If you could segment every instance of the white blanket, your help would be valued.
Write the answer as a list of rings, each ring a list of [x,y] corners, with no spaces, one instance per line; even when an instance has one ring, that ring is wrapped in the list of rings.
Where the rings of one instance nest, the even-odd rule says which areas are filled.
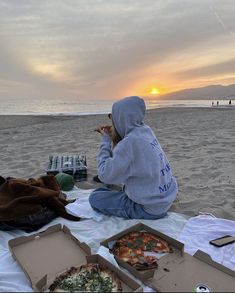
[[[233,270],[235,270],[235,243],[224,246],[219,248],[209,244],[209,241],[218,238],[228,235],[235,236],[235,221],[217,218],[209,215],[201,215],[196,217],[189,219],[182,230],[178,238],[178,240],[184,243],[186,252],[192,255],[199,249],[205,252],[211,256],[213,260],[223,265],[228,267]]]
[[[98,222],[93,219],[85,219],[78,222],[73,222],[59,217],[55,219],[49,224],[40,229],[39,231],[43,231],[50,226],[60,223],[69,227],[74,236],[80,240],[85,242],[92,248],[92,253],[96,253],[100,247],[99,243],[105,239],[129,227],[140,222],[140,220],[124,220],[124,218],[104,216],[102,221]],[[10,239],[24,235],[29,235],[31,234],[18,230],[6,232],[0,231],[0,292],[22,292],[33,291],[29,281],[17,262],[13,259],[8,247],[8,242]],[[165,218],[157,220],[141,220],[141,222],[163,232],[164,233],[172,237],[177,238],[187,220],[185,216],[175,213],[169,213]],[[83,198],[83,200],[88,199],[91,190],[80,190],[74,190],[69,193],[69,198]]]
[[[76,201],[67,205],[66,208],[67,213],[71,214],[72,215],[87,219],[92,219],[98,222],[102,221],[103,220],[105,216],[102,214],[93,210],[90,204],[88,199],[90,194],[93,190],[94,189],[87,190],[83,190],[76,187],[71,191],[67,192],[64,193],[67,195],[67,199],[76,199]]]

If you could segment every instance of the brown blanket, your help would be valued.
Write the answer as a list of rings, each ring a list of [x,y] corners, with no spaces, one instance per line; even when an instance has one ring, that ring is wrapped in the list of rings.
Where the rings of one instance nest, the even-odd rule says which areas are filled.
[[[68,201],[64,199],[59,197],[61,192],[58,184],[54,176],[43,176],[42,178],[36,179],[31,178],[27,180],[23,179],[10,179],[8,180],[0,186],[0,221],[7,221],[14,220],[20,217],[28,215],[34,214],[41,211],[43,207],[47,207],[52,210],[56,212],[57,215],[67,219],[72,220],[78,221],[80,218],[71,215],[66,213],[65,207],[68,203]]]

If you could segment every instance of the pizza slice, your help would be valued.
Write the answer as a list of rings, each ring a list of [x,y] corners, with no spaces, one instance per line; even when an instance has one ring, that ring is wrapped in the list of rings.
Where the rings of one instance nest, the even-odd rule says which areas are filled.
[[[157,258],[153,256],[146,256],[144,255],[144,251],[140,249],[134,249],[130,248],[127,246],[119,246],[113,249],[113,254],[120,258],[121,260],[130,264],[130,265],[138,270],[145,270],[149,269],[156,268],[158,267],[157,260]]]
[[[49,288],[50,292],[109,292],[122,292],[121,282],[117,276],[111,271],[107,269],[101,269],[98,264],[89,264],[79,267],[71,267],[70,269],[58,276]]]

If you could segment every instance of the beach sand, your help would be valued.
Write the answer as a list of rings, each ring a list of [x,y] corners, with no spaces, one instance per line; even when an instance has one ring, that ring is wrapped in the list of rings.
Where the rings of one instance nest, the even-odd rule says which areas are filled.
[[[152,127],[162,146],[170,162],[179,186],[179,194],[171,210],[193,216],[200,212],[211,213],[218,217],[234,219],[235,211],[235,133],[234,129],[235,121],[235,107],[229,108],[167,108],[148,111],[146,115],[146,123]],[[91,115],[87,116],[0,116],[0,140],[1,152],[0,156],[1,166],[1,177],[17,177],[26,178],[44,176],[50,154],[83,154],[87,156],[88,172],[88,181],[76,184],[82,188],[95,188],[101,186],[91,180],[96,173],[96,155],[99,148],[100,135],[92,130],[98,125],[110,123],[107,115]]]

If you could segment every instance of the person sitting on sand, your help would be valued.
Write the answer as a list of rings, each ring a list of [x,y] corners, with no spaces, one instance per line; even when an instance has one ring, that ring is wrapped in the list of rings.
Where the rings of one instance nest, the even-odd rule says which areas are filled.
[[[167,158],[151,128],[144,123],[144,119],[146,108],[144,100],[136,96],[132,96],[123,99],[113,104],[111,117],[113,126],[107,125],[100,126],[95,130],[101,133],[102,137],[100,148],[97,158],[97,171],[99,179],[106,184],[123,184],[123,191],[112,190],[108,188],[100,188],[96,189],[90,194],[89,201],[93,209],[107,215],[119,216],[128,219],[156,219],[164,217],[171,206],[176,197],[178,190],[176,179],[172,176],[172,170]]]

